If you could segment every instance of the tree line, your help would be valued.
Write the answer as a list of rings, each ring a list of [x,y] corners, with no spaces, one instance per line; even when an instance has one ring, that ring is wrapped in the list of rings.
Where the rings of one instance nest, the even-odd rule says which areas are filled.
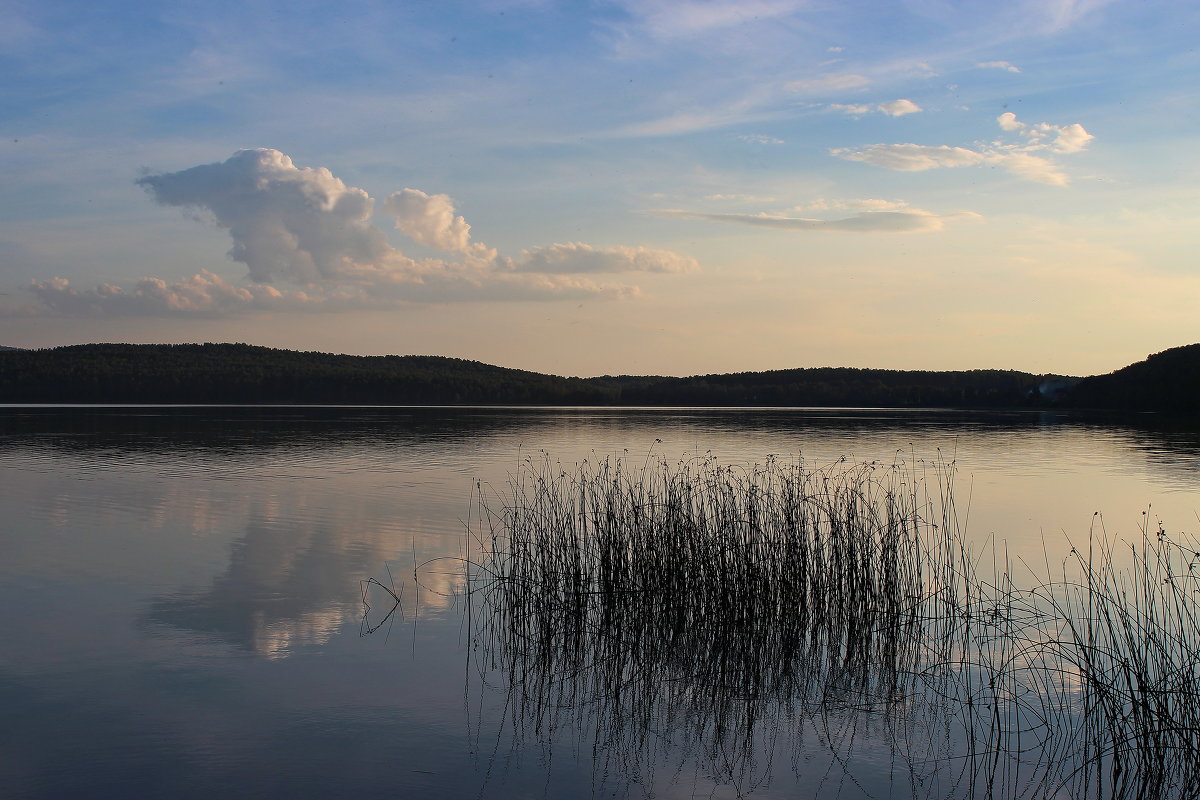
[[[1069,386],[1075,379],[1002,370],[916,371],[842,368],[810,368],[685,377],[640,376],[560,377],[453,358],[429,356],[356,356],[274,349],[246,344],[206,344],[170,345],[88,344],[40,350],[0,350],[0,403],[168,403],[441,405],[446,404],[711,406],[1028,407],[1049,403],[1048,386]]]

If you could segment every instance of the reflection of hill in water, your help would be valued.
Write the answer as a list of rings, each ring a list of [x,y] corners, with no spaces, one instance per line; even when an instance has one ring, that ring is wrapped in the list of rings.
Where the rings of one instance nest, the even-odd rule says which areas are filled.
[[[174,470],[173,457],[184,453],[188,464],[216,472],[235,472],[281,455],[301,468],[307,458],[318,461],[331,452],[351,453],[361,466],[379,469],[445,464],[447,453],[507,453],[513,457],[523,448],[553,445],[556,456],[572,460],[593,450],[605,454],[635,444],[648,447],[658,438],[668,438],[700,453],[714,446],[731,447],[757,461],[772,453],[811,452],[830,442],[840,455],[878,459],[911,442],[972,449],[979,467],[1027,473],[1035,469],[1059,470],[1061,457],[1081,453],[1085,440],[1096,440],[1100,458],[1135,458],[1168,483],[1178,483],[1178,474],[1200,472],[1200,425],[1145,416],[1123,416],[1051,412],[985,412],[848,409],[617,409],[272,407],[76,408],[9,408],[0,412],[0,442],[96,459],[99,467],[115,453]],[[1014,461],[1014,452],[1026,443],[1036,445],[1038,463]],[[1054,436],[1072,437],[1065,450]],[[568,443],[577,443],[576,453],[565,452]]]
[[[1144,416],[1140,419],[1124,420],[1118,430],[1122,431],[1131,448],[1143,455],[1150,468],[1167,477],[1177,473],[1183,473],[1192,479],[1200,470],[1200,422],[1183,420],[1158,420]]]
[[[99,407],[73,408],[14,408],[0,412],[0,436],[12,442],[75,451],[104,450],[138,450],[219,455],[301,446],[314,448],[344,443],[401,444],[421,442],[431,438],[452,439],[455,426],[466,431],[467,425],[452,425],[455,417],[425,410],[396,409],[382,410],[264,407],[179,407],[175,408]],[[470,430],[486,435],[489,418],[471,419]]]
[[[669,428],[686,432],[855,434],[890,429],[918,434],[954,431],[976,434],[1031,431],[1060,427],[1120,432],[1134,440],[1145,438],[1196,454],[1200,449],[1200,423],[1133,415],[1052,412],[871,409],[550,408],[237,406],[225,407],[65,407],[45,406],[0,408],[0,441],[73,450],[130,448],[230,452],[308,444],[339,443],[403,444],[515,435],[536,441],[537,433],[568,428],[584,430],[612,428],[627,432]]]

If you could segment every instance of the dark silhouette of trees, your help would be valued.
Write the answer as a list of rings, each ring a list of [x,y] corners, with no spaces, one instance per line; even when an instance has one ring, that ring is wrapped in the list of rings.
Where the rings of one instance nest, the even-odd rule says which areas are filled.
[[[1068,395],[1068,404],[1075,407],[1137,411],[1154,411],[1193,415],[1200,413],[1200,343],[1170,349],[1148,356],[1146,360],[1132,364],[1108,374],[1083,378]]]
[[[0,351],[0,403],[317,404],[446,405],[460,404],[549,405],[988,407],[1034,406],[1045,403],[1038,389],[1048,378],[1016,371],[982,370],[951,372],[821,368],[708,375],[683,378],[627,375],[590,378],[568,378],[494,366],[473,361],[433,356],[355,356],[283,350],[239,344],[138,345],[94,344],[39,350]]]

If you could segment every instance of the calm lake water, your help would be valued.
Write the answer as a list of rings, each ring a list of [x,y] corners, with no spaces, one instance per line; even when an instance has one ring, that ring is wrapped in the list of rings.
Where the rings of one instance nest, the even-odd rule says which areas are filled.
[[[1006,542],[1010,556],[1040,566],[1086,541],[1098,511],[1109,536],[1138,537],[1147,516],[1172,532],[1200,532],[1200,431],[1126,420],[1102,422],[1043,413],[980,414],[935,411],[805,410],[0,408],[0,665],[0,785],[4,797],[673,797],[938,797],[963,791],[950,777],[915,781],[870,719],[824,728],[807,723],[781,724],[750,753],[712,753],[669,720],[629,735],[625,752],[597,752],[586,713],[550,732],[515,711],[507,677],[490,663],[467,614],[460,566],[477,483],[498,495],[523,458],[563,462],[625,456],[633,464],[711,454],[719,463],[752,464],[772,455],[818,467],[840,460],[956,464],[956,499],[973,543]],[[363,580],[393,582],[404,603],[378,631],[364,636]],[[387,598],[375,589],[368,624],[381,622]]]

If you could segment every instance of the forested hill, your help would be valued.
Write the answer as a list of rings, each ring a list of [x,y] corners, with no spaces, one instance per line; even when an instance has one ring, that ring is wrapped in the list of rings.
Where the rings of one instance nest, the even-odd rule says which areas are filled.
[[[238,344],[156,345],[94,344],[39,350],[0,351],[0,403],[201,403],[629,405],[770,406],[1021,407],[1044,402],[1038,388],[1075,380],[1010,371],[988,370],[945,372],[832,368],[800,369],[676,378],[648,376],[565,378],[451,358],[424,356],[354,356],[282,350]]]
[[[453,404],[458,403],[524,404],[597,402],[596,391],[585,382],[451,358],[419,356],[353,356],[283,350],[237,344],[157,345],[93,344],[38,350],[0,352],[0,402],[147,403]]]
[[[1083,407],[1143,411],[1157,411],[1191,415],[1200,414],[1200,343],[1165,350],[1148,356],[1146,360],[1132,364],[1108,374],[1084,378],[1073,390],[1070,397],[1071,405]]]
[[[630,377],[596,379],[615,382],[620,388],[620,402],[631,405],[768,406],[970,407],[1021,407],[1039,404],[1043,399],[1039,389],[1048,382],[1048,377],[1013,371],[985,370],[934,372],[844,368],[807,368],[799,369],[710,375],[681,378],[652,378]]]

